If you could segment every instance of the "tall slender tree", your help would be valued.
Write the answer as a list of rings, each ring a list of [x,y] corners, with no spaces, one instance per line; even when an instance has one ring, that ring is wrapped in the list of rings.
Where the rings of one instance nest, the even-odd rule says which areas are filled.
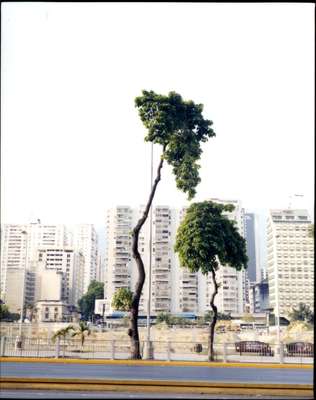
[[[187,210],[185,216],[178,229],[176,237],[175,250],[179,255],[180,262],[182,267],[186,267],[192,272],[196,272],[200,270],[204,275],[211,274],[214,288],[211,298],[210,303],[213,313],[210,325],[208,358],[210,362],[214,360],[214,339],[215,327],[218,316],[218,312],[215,302],[215,298],[218,292],[220,285],[216,279],[216,272],[221,265],[227,265],[234,268],[238,271],[247,267],[246,243],[244,238],[240,235],[234,221],[229,220],[227,216],[223,213],[233,211],[234,206],[229,204],[220,204],[208,201],[197,203],[193,203]]]
[[[153,91],[143,91],[141,96],[135,98],[135,104],[138,109],[140,118],[148,131],[145,141],[154,143],[162,146],[162,152],[155,179],[143,214],[132,231],[132,255],[136,262],[138,273],[138,277],[133,294],[130,312],[130,322],[128,333],[131,339],[131,359],[141,359],[140,348],[137,318],[138,317],[139,303],[145,279],[144,265],[138,249],[139,233],[147,218],[158,184],[161,179],[161,172],[164,161],[171,165],[175,176],[177,188],[188,194],[189,201],[195,196],[197,186],[200,181],[198,161],[202,153],[201,142],[206,142],[209,137],[215,136],[212,126],[212,121],[202,118],[203,104],[196,104],[192,101],[184,101],[180,95],[172,91],[166,96],[157,94]]]

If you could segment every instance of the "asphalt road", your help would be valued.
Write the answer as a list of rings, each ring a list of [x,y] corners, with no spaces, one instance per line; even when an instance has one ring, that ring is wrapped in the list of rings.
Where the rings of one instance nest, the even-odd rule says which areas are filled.
[[[173,366],[155,366],[133,365],[110,365],[90,364],[44,363],[3,362],[1,365],[1,376],[33,378],[71,378],[94,379],[147,380],[156,380],[201,381],[218,382],[261,383],[302,384],[313,384],[313,369],[294,368],[296,369],[278,368],[232,367]]]

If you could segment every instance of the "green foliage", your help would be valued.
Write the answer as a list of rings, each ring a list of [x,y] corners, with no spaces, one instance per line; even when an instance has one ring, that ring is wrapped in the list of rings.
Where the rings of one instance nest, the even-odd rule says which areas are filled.
[[[7,319],[10,317],[10,314],[8,306],[4,304],[0,304],[0,320]]]
[[[20,314],[18,313],[11,313],[9,310],[8,306],[2,302],[2,299],[0,302],[0,321],[5,321],[3,320],[10,321],[16,321],[20,319]]]
[[[124,311],[130,311],[131,306],[132,302],[132,298],[133,294],[130,289],[126,288],[119,288],[114,294],[111,305],[115,310]]]
[[[254,322],[255,320],[255,318],[249,313],[244,313],[242,319],[243,321],[248,322]]]
[[[202,152],[200,143],[207,141],[209,137],[215,136],[215,133],[211,127],[213,123],[209,120],[204,119],[202,115],[203,108],[203,104],[196,104],[192,101],[184,101],[180,95],[174,92],[170,92],[167,96],[157,94],[152,91],[147,91],[143,90],[141,95],[135,99],[135,104],[139,111],[139,115],[144,125],[149,130],[145,140],[162,145],[164,150],[163,157],[172,168],[175,175],[177,188],[188,194],[188,200],[192,199],[195,195],[196,191],[195,189],[200,181],[199,172],[200,165],[196,163],[200,158]]]
[[[93,280],[89,285],[87,293],[82,296],[81,299],[79,299],[78,303],[81,315],[84,320],[89,320],[94,314],[95,300],[98,299],[103,299],[104,297],[104,283]]]
[[[168,325],[172,324],[171,323],[171,314],[166,312],[161,312],[157,314],[156,320],[156,324],[159,324],[164,322]]]
[[[79,336],[79,337],[81,341],[81,346],[83,347],[85,339],[85,337],[90,335],[91,333],[90,329],[86,322],[84,321],[79,321],[79,325],[78,329],[73,332],[71,336],[74,337]]]
[[[214,314],[212,310],[208,311],[207,311],[204,316],[203,321],[205,323],[211,322]],[[230,314],[227,314],[218,312],[217,319],[220,320],[231,320],[232,318]]]
[[[157,314],[156,320],[156,324],[166,323],[168,326],[175,325],[196,325],[196,322],[185,318],[183,317],[175,316],[169,313],[165,312],[161,312]]]
[[[238,270],[247,267],[246,243],[244,238],[240,235],[234,222],[229,220],[227,216],[221,213],[233,211],[234,206],[230,205],[218,204],[211,201],[206,201],[198,203],[193,203],[187,210],[184,218],[178,229],[176,237],[175,251],[179,254],[180,263],[183,267],[187,267],[191,272],[196,272],[200,270],[204,275],[213,270],[216,271],[219,266],[218,260],[223,265],[228,265]]]
[[[75,331],[75,329],[73,325],[68,325],[67,327],[59,329],[59,330],[55,332],[51,339],[54,343],[58,337],[62,337],[65,341],[66,336],[72,331]]]
[[[292,311],[289,315],[291,321],[304,321],[313,324],[314,322],[314,314],[312,310],[311,311],[310,306],[300,302],[297,309],[293,307]]]

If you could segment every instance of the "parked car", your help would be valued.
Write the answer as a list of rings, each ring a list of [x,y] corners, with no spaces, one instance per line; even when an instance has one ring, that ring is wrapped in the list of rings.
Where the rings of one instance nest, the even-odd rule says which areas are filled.
[[[271,356],[275,355],[271,348],[270,345],[264,342],[256,341],[243,341],[235,343],[235,347],[236,351],[240,353],[241,356],[242,354],[243,353],[254,353],[265,356]]]
[[[286,344],[286,355],[289,356],[313,356],[314,354],[314,346],[312,343],[304,342],[291,342],[293,343]]]

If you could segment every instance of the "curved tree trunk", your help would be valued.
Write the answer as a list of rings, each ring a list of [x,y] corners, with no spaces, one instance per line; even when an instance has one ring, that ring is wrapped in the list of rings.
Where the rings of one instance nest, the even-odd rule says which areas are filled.
[[[161,178],[161,171],[163,164],[163,154],[158,167],[156,178],[151,189],[151,191],[143,216],[139,220],[132,232],[132,255],[136,262],[139,276],[135,286],[135,290],[133,294],[132,303],[130,311],[130,323],[128,333],[131,339],[131,359],[141,359],[139,338],[138,327],[138,315],[139,303],[145,279],[145,274],[144,265],[138,250],[138,246],[139,234],[142,227],[147,219],[154,195],[158,184]],[[164,146],[163,151],[164,153],[165,148]]]
[[[211,272],[212,274],[212,279],[214,286],[214,291],[211,298],[210,304],[212,308],[213,312],[213,316],[212,321],[210,325],[209,347],[208,354],[208,361],[214,361],[214,338],[215,326],[217,321],[217,317],[218,313],[217,308],[214,303],[215,297],[217,295],[219,286],[216,281],[216,274],[214,269],[213,268]]]

